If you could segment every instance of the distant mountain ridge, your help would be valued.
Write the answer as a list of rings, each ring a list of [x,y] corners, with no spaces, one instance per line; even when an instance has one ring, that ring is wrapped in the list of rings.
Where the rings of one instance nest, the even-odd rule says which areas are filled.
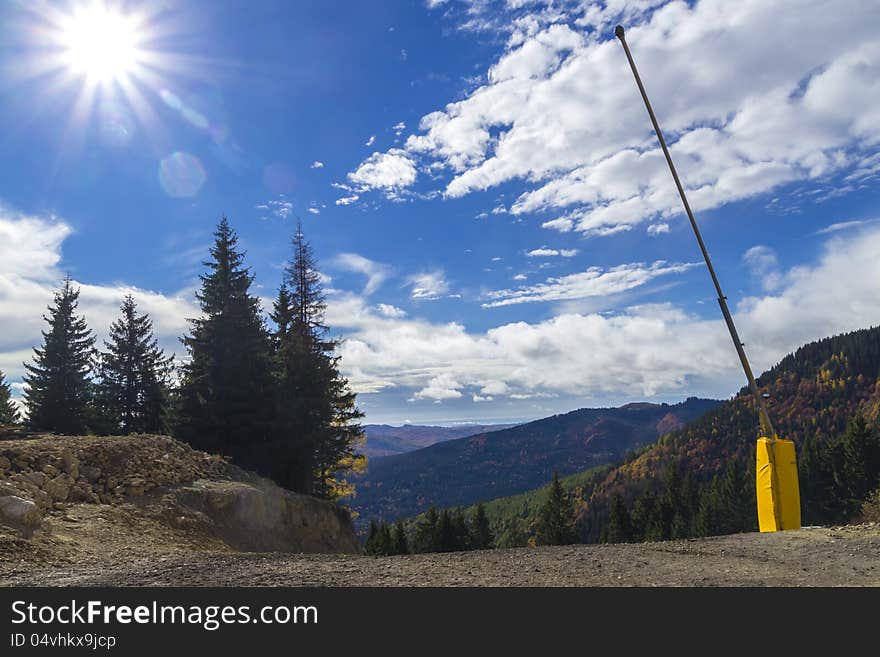
[[[642,403],[628,404],[619,408],[581,409],[505,429],[486,432],[444,442],[403,454],[373,459],[366,474],[357,480],[357,494],[350,504],[363,521],[380,519],[388,521],[415,515],[432,506],[440,508],[471,504],[477,501],[511,495],[538,487],[550,480],[555,471],[564,476],[618,461],[631,451],[652,443],[667,432],[681,427],[719,404],[717,400],[691,398],[675,405]]]
[[[363,429],[367,439],[360,452],[370,458],[401,454],[432,445],[436,443],[486,432],[517,426],[514,422],[503,424],[466,424],[449,427],[424,425],[409,425],[395,426],[384,424],[372,424],[364,425]]]

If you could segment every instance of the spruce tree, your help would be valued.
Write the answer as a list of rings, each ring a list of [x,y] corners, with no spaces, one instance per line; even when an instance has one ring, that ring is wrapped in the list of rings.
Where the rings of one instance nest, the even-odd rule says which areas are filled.
[[[430,507],[428,511],[416,522],[412,543],[412,549],[413,553],[426,553],[439,551],[440,545],[438,526],[439,523],[438,514],[435,507]]]
[[[404,555],[409,553],[408,541],[405,527],[402,521],[398,520],[395,524],[392,538],[393,550],[393,554]]]
[[[138,313],[134,298],[130,294],[125,297],[121,306],[121,317],[111,324],[109,341],[104,341],[107,351],[100,354],[100,397],[105,405],[105,414],[111,418],[114,433],[162,433],[165,429],[165,411],[168,401],[168,391],[172,357],[165,356],[153,334],[152,323],[148,315]]]
[[[328,330],[324,322],[325,303],[319,275],[311,248],[299,225],[293,240],[293,258],[286,268],[283,282],[274,305],[272,316],[275,327],[273,338],[277,384],[275,398],[277,437],[284,445],[279,448],[280,459],[288,463],[289,487],[334,500],[351,493],[353,487],[344,479],[346,472],[362,469],[366,461],[354,451],[363,441],[362,427],[356,421],[364,416],[356,406],[355,395],[339,372],[339,357],[334,355],[338,342],[326,338]]]
[[[631,542],[633,538],[632,521],[630,514],[620,494],[616,492],[612,499],[609,518],[605,530],[605,542],[612,543],[626,543]]]
[[[547,500],[540,510],[539,515],[536,536],[537,543],[541,545],[562,545],[574,543],[576,539],[574,523],[574,510],[571,502],[559,479],[558,473],[555,472]]]
[[[478,550],[491,548],[494,543],[494,538],[486,512],[484,504],[480,501],[475,509],[471,531],[471,544],[473,548]]]
[[[871,492],[877,488],[880,477],[880,439],[875,428],[869,425],[863,415],[857,414],[851,419],[841,440],[843,457],[842,480],[845,481],[848,501],[846,510],[848,514],[856,511]]]
[[[9,385],[5,380],[5,375],[0,370],[0,425],[9,425],[18,424],[20,420],[18,410],[11,398],[11,391]]]
[[[237,236],[224,216],[214,233],[215,241],[210,251],[210,260],[204,263],[209,272],[200,276],[201,288],[196,294],[203,316],[190,320],[190,333],[182,340],[188,354],[188,362],[183,366],[179,397],[177,435],[195,447],[231,456],[241,464],[268,475],[273,461],[264,444],[271,430],[270,402],[272,389],[270,344],[257,297],[249,293],[254,278],[244,264],[244,253],[239,250]]]
[[[68,275],[55,295],[44,318],[50,329],[42,331],[43,345],[39,348],[34,348],[33,364],[26,364],[24,399],[28,409],[28,426],[35,430],[66,434],[81,434],[87,430],[90,402],[92,394],[90,377],[92,373],[94,352],[94,338],[83,317],[77,315],[79,292]]]

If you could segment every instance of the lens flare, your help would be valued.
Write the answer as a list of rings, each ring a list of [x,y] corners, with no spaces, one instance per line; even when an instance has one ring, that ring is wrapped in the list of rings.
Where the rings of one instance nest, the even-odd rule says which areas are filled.
[[[189,153],[178,151],[160,160],[158,176],[160,184],[165,192],[170,196],[176,198],[183,198],[195,196],[199,191],[206,179],[206,172],[199,158]]]

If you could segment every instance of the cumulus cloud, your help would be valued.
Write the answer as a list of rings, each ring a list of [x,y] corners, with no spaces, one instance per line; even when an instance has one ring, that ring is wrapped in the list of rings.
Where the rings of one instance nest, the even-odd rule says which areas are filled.
[[[790,182],[844,176],[876,175],[880,122],[876,99],[880,89],[880,38],[874,27],[880,20],[880,5],[850,0],[832,4],[818,0],[782,0],[778,2],[609,2],[598,4],[541,1],[506,4],[484,0],[465,3],[461,26],[495,28],[504,21],[509,37],[505,51],[489,69],[484,83],[462,98],[423,116],[415,133],[405,142],[405,151],[435,172],[447,171],[446,196],[457,197],[521,180],[527,188],[508,209],[512,214],[548,213],[545,228],[602,236],[626,230],[647,221],[661,226],[664,219],[682,211],[619,44],[610,33],[615,19],[627,22],[627,35],[696,212],[760,194]]]
[[[389,304],[379,303],[376,307],[379,313],[384,317],[396,319],[405,317],[408,314],[404,310]]]
[[[310,169],[311,168],[315,169],[318,168],[322,168],[324,167],[324,163],[320,161],[314,161],[311,165]]]
[[[371,135],[365,143],[364,145],[368,147],[373,145],[375,143],[375,139],[376,139],[375,135]]]
[[[647,233],[652,236],[656,236],[670,232],[670,228],[669,224],[663,222],[660,222],[649,225],[647,229]]]
[[[424,272],[410,276],[408,280],[411,287],[411,298],[415,300],[435,300],[448,294],[449,290],[449,285],[442,269],[432,271]]]
[[[605,297],[627,291],[639,287],[660,276],[683,272],[697,265],[690,263],[668,263],[664,261],[657,261],[649,265],[645,263],[630,263],[606,269],[599,267],[591,267],[587,271],[560,277],[549,278],[545,283],[517,288],[489,292],[485,296],[489,301],[481,305],[488,308],[524,303],[573,300],[594,297]]]
[[[381,285],[391,274],[391,268],[387,265],[374,261],[355,253],[341,253],[332,260],[332,265],[339,269],[360,273],[367,277],[367,281],[362,294],[369,295],[376,291]]]
[[[337,199],[335,202],[336,205],[345,206],[350,205],[358,201],[359,197],[360,198],[358,194],[351,194],[351,195]]]
[[[580,400],[691,394],[724,395],[733,393],[745,383],[722,318],[715,311],[704,317],[668,303],[634,306],[617,313],[568,313],[537,322],[514,322],[480,331],[469,331],[458,322],[434,323],[418,318],[390,318],[373,311],[356,295],[341,295],[328,305],[328,322],[346,336],[341,346],[342,367],[356,389],[366,393],[393,388],[423,392],[424,399],[435,399],[443,391],[499,399],[527,396],[570,395]],[[737,325],[755,369],[760,372],[803,343],[829,335],[880,324],[880,229],[845,238],[830,239],[817,263],[786,271],[782,287],[773,293],[741,300],[733,309]]]
[[[379,189],[384,191],[386,195],[393,196],[402,189],[407,187],[415,181],[417,175],[415,165],[406,152],[400,149],[393,149],[385,153],[375,152],[354,171],[348,175],[349,180],[357,185],[359,191],[365,191],[371,189]]]

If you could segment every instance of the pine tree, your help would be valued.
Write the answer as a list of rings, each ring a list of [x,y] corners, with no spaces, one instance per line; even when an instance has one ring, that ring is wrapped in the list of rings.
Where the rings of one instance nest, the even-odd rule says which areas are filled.
[[[395,524],[393,534],[392,536],[393,554],[404,555],[409,553],[408,541],[405,527],[402,521],[398,520]]]
[[[28,408],[28,425],[35,430],[67,434],[82,434],[87,428],[91,395],[91,377],[94,352],[94,338],[83,317],[77,315],[79,292],[68,275],[43,318],[49,325],[49,329],[42,332],[44,346],[34,349],[33,364],[26,364],[24,400]]]
[[[357,422],[363,415],[356,406],[356,395],[348,388],[348,381],[338,372],[339,357],[334,355],[338,343],[327,339],[324,318],[325,303],[319,275],[311,248],[304,236],[300,224],[293,240],[293,258],[286,268],[283,282],[273,309],[272,318],[276,326],[273,336],[278,384],[275,398],[278,433],[282,441],[286,441],[292,472],[291,485],[296,489],[334,500],[352,493],[352,486],[344,479],[346,472],[362,470],[366,460],[355,452],[364,439],[362,429]]]
[[[576,539],[574,524],[574,510],[571,502],[558,477],[558,473],[555,472],[547,500],[540,510],[536,535],[536,541],[542,545],[562,545],[574,543]]]
[[[20,420],[18,410],[11,398],[11,391],[9,385],[5,380],[5,375],[0,370],[0,425],[11,425],[18,424]]]
[[[271,476],[272,456],[264,446],[271,428],[271,358],[269,342],[257,297],[250,294],[253,277],[243,263],[244,255],[237,247],[238,238],[224,216],[215,232],[215,242],[210,251],[211,259],[203,264],[210,270],[201,276],[201,289],[196,295],[203,313],[202,317],[190,320],[190,334],[182,339],[190,360],[183,366],[179,398],[177,435],[197,447],[231,456],[242,465]]]
[[[112,418],[113,432],[130,433],[163,433],[166,427],[165,412],[168,402],[168,391],[172,357],[165,356],[153,334],[152,323],[148,315],[138,313],[134,298],[130,294],[125,297],[121,306],[121,317],[110,326],[110,340],[105,342],[107,351],[101,354],[99,394],[105,405],[107,415]]]
[[[364,554],[374,556],[379,554],[379,530],[378,525],[375,520],[371,520],[368,531],[368,535],[364,544]]]
[[[416,523],[415,529],[412,542],[412,549],[413,553],[421,553],[436,552],[440,550],[440,544],[438,528],[439,521],[438,514],[435,507],[431,507]]]
[[[632,541],[633,537],[632,520],[628,510],[620,494],[616,492],[612,499],[610,513],[608,522],[605,528],[605,542],[612,543],[627,543]]]
[[[495,540],[486,513],[484,504],[480,501],[475,509],[472,523],[471,534],[471,544],[476,550],[489,549],[493,546]]]
[[[851,419],[841,440],[843,456],[843,478],[848,498],[847,510],[848,514],[853,513],[860,507],[862,502],[877,488],[880,476],[880,439],[875,428],[869,425],[863,415],[857,414]]]

